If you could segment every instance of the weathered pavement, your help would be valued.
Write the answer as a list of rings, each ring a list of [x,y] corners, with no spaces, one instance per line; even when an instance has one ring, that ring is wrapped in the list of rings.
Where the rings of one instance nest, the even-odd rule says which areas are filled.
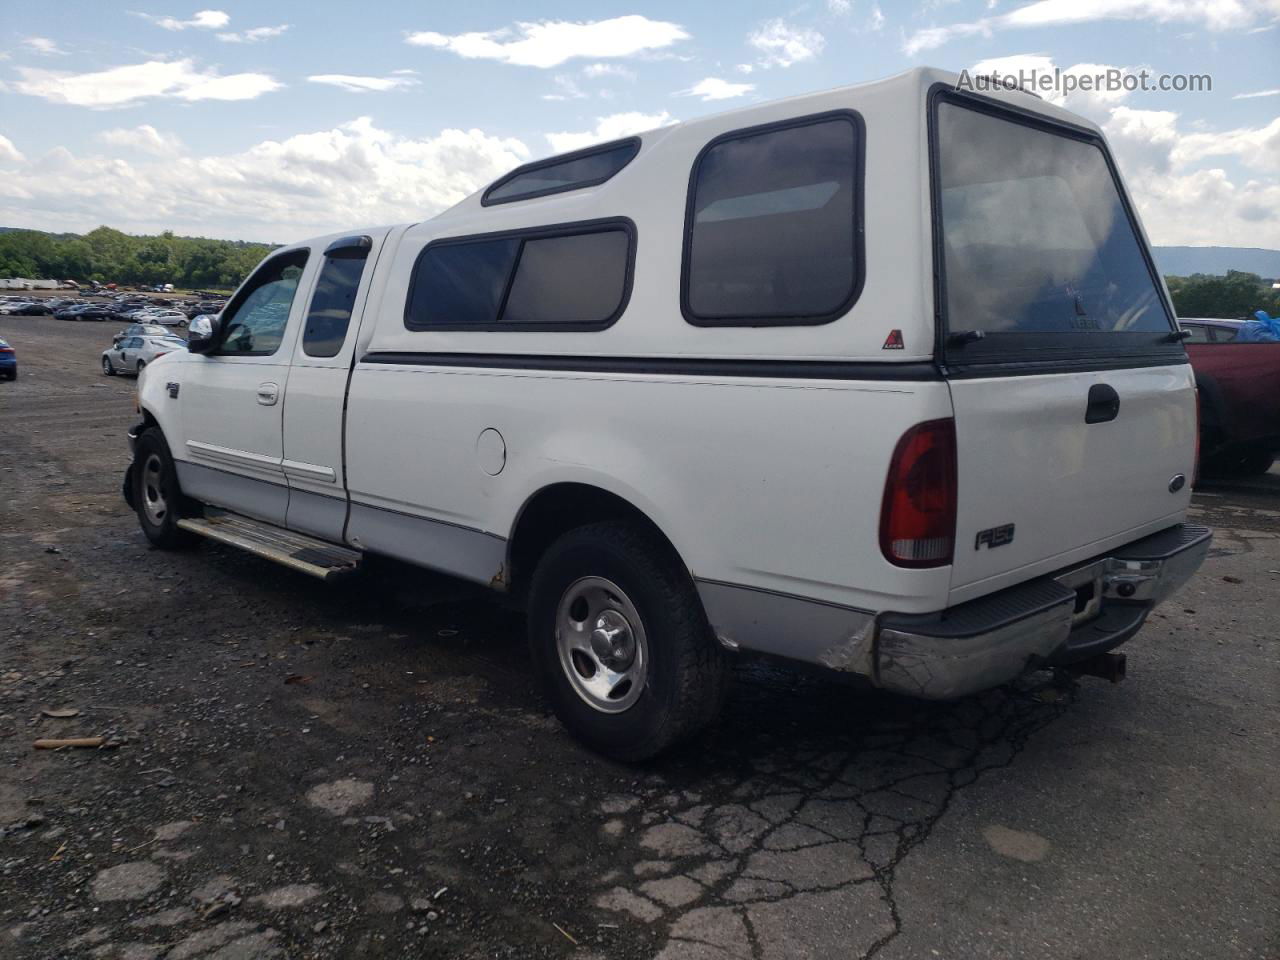
[[[635,769],[603,762],[568,741],[530,687],[520,619],[468,587],[386,563],[348,587],[327,587],[212,545],[176,555],[149,550],[117,495],[133,383],[97,374],[97,357],[113,326],[0,317],[0,334],[18,346],[22,379],[0,390],[0,930],[0,957],[585,957],[590,958],[1243,957],[1280,957],[1280,476],[1198,494],[1197,511],[1218,533],[1207,567],[1128,647],[1131,678],[1116,688],[1091,680],[1059,688],[1043,677],[953,705],[916,704],[757,664],[742,666],[724,718],[703,740],[660,762]],[[118,746],[104,751],[33,751],[36,736],[105,735]],[[75,718],[45,717],[44,707],[78,709]]]

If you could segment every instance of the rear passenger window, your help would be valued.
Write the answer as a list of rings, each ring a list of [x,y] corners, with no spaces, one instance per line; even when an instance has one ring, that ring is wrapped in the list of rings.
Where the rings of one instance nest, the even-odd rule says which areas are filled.
[[[638,137],[626,140],[597,146],[522,166],[494,183],[482,196],[482,205],[490,205],[538,197],[597,185],[611,178],[634,158],[641,146]]]
[[[306,355],[319,358],[334,357],[340,352],[344,343],[367,258],[369,241],[367,237],[351,237],[334,244],[326,252],[309,309],[304,329],[303,350]]]
[[[861,179],[862,127],[857,115],[843,111],[735,132],[712,141],[694,164],[687,211],[681,305],[687,321],[696,325],[733,325],[752,326],[827,323],[848,311],[862,285]]]
[[[439,329],[493,330],[498,329],[547,330],[602,329],[617,320],[629,297],[634,250],[634,229],[629,220],[617,220],[440,241],[428,245],[418,259],[406,306],[405,325],[410,330]]]

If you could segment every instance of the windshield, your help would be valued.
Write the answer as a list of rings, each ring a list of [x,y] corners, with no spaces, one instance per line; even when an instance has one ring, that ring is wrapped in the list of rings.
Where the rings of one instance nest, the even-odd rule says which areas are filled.
[[[1160,292],[1100,145],[944,101],[937,107],[936,126],[938,199],[945,270],[947,325],[950,332],[980,331],[985,334],[1064,334],[1165,333],[1173,329]]]

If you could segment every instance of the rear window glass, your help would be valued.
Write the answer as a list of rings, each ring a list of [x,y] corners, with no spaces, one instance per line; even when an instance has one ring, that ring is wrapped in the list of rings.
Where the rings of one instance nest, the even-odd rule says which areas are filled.
[[[347,332],[366,261],[366,257],[325,257],[311,302],[304,330],[303,343],[304,354],[319,358],[334,357],[341,351]]]
[[[937,170],[948,330],[953,334],[976,330],[986,334],[1069,334],[1169,332],[1171,320],[1100,146],[945,101],[937,107]]]
[[[754,325],[827,322],[849,309],[860,283],[859,184],[860,131],[852,116],[825,116],[777,128],[743,131],[713,143],[700,157],[693,174],[686,241],[683,299],[686,319],[695,324]]]
[[[429,245],[418,260],[406,307],[405,326],[409,329],[599,329],[612,323],[623,309],[629,288],[634,243],[631,229],[620,222],[615,225],[530,231],[522,234],[450,240]]]
[[[640,142],[637,138],[617,143],[603,145],[523,166],[498,181],[485,192],[481,201],[486,205],[514,201],[597,185],[609,179],[630,162],[639,150]]]

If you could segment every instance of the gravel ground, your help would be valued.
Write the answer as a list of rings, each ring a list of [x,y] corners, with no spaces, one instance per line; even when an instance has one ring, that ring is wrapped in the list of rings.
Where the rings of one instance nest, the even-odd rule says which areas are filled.
[[[213,544],[175,555],[150,550],[118,493],[133,409],[131,380],[101,376],[97,359],[117,325],[0,317],[0,334],[18,348],[20,379],[0,392],[0,957],[367,957],[792,958],[1039,957],[1280,958],[1280,475],[1197,494],[1195,513],[1218,532],[1204,571],[1128,645],[1130,679],[1116,687],[1094,680],[1056,686],[1044,676],[956,704],[917,704],[759,663],[742,663],[724,717],[701,741],[656,763],[632,768],[599,760],[566,738],[531,686],[521,619],[472,587],[386,562],[344,586],[325,585]],[[107,749],[33,750],[37,737],[105,736]]]

